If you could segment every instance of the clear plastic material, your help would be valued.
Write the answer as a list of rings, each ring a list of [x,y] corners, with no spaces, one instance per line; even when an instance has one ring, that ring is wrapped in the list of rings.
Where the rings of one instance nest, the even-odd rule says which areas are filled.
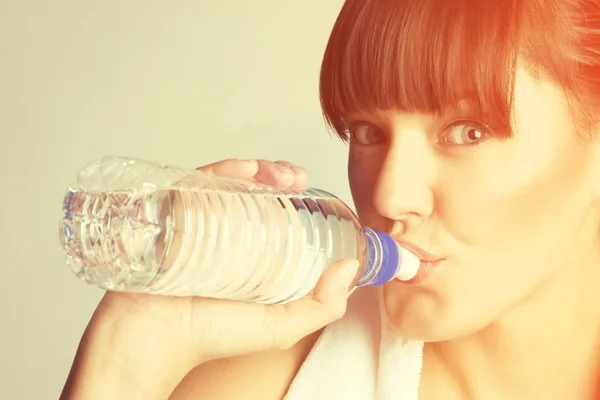
[[[338,198],[324,191],[311,189],[298,193],[251,182],[220,177],[199,171],[126,158],[107,157],[90,164],[80,172],[76,183],[66,193],[60,227],[60,238],[68,263],[75,274],[86,282],[108,290],[184,296],[198,296],[267,303],[285,303],[311,293],[324,270],[334,262],[346,257],[357,258],[362,261],[355,285],[380,284],[391,280],[399,267],[401,255],[386,235],[361,226],[352,210]]]

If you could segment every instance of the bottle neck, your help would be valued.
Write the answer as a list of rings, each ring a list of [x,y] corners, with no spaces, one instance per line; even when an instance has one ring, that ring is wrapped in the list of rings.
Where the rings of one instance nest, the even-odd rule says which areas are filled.
[[[392,237],[385,233],[365,227],[364,229],[366,240],[366,248],[364,264],[364,269],[362,275],[357,283],[357,286],[377,286],[391,281],[397,273],[400,259],[400,252],[397,244]]]

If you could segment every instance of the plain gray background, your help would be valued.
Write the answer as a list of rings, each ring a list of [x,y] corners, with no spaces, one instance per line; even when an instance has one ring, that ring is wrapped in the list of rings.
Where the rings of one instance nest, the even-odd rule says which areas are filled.
[[[0,283],[1,343],[0,399],[58,399],[80,337],[102,292],[77,280],[66,267],[58,240],[58,225],[61,214],[62,197],[78,170],[91,160],[106,155],[125,155],[192,167],[228,157],[282,159],[301,164],[310,170],[312,186],[329,190],[349,202],[350,198],[346,177],[346,147],[326,131],[318,102],[318,77],[321,59],[327,39],[343,0],[290,0],[148,1],[0,0],[0,115],[2,190],[1,204],[3,273]]]

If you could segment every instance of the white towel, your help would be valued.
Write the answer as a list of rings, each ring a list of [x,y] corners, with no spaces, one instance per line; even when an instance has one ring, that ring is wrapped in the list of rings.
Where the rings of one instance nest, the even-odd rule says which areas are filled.
[[[418,390],[422,364],[423,343],[408,341],[393,332],[383,308],[381,288],[360,288],[350,297],[346,315],[326,328],[303,364],[288,391],[285,400],[332,399],[393,400],[418,400]]]

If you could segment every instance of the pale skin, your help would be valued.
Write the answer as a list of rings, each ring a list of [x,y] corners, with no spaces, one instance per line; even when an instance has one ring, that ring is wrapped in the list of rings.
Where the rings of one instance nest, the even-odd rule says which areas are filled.
[[[463,133],[471,130],[471,124],[448,125],[466,109],[464,103],[444,117],[382,109],[349,116],[354,134],[350,144],[349,177],[357,210],[364,225],[390,232],[446,259],[426,281],[410,286],[395,281],[384,286],[386,312],[399,334],[426,341],[420,399],[594,399],[600,374],[600,290],[600,243],[600,146],[597,139],[579,139],[562,91],[545,78],[536,79],[520,68],[515,88],[514,138],[491,138],[481,129],[475,136],[480,146],[465,146]],[[165,399],[187,372],[191,370],[171,395],[172,400],[207,398],[232,399],[280,399],[318,336],[320,328],[343,315],[347,288],[341,277],[346,264],[340,263],[324,278],[316,298],[305,299],[291,310],[275,312],[277,321],[295,327],[285,332],[270,329],[269,336],[255,326],[239,336],[242,314],[246,324],[265,313],[263,308],[204,299],[188,302],[109,294],[101,303],[85,335],[62,399],[124,398]],[[230,161],[218,172],[228,176],[233,173],[280,186],[307,187],[305,171],[285,171],[265,161],[245,165]],[[190,338],[194,330],[175,322],[188,317],[191,309],[199,324],[219,327],[219,335]],[[144,341],[132,341],[136,331],[162,332]],[[121,370],[138,380],[137,388],[122,379],[113,379]],[[101,357],[109,348],[113,357]]]
[[[423,398],[466,399],[594,399],[600,367],[600,291],[596,290],[600,272],[598,235],[600,231],[598,196],[600,183],[598,141],[578,138],[564,94],[548,80],[537,81],[524,69],[519,69],[515,88],[514,137],[505,139],[491,137],[476,147],[435,145],[436,137],[446,122],[463,115],[459,111],[446,118],[381,111],[356,117],[371,124],[369,130],[359,126],[360,139],[350,146],[350,181],[362,222],[396,233],[446,259],[436,272],[420,285],[410,286],[394,283],[384,288],[387,312],[398,331],[406,336],[426,340],[423,377],[421,391]],[[382,145],[364,145],[366,134],[384,137]],[[454,135],[460,126],[447,132]],[[359,193],[374,193],[363,197]]]

